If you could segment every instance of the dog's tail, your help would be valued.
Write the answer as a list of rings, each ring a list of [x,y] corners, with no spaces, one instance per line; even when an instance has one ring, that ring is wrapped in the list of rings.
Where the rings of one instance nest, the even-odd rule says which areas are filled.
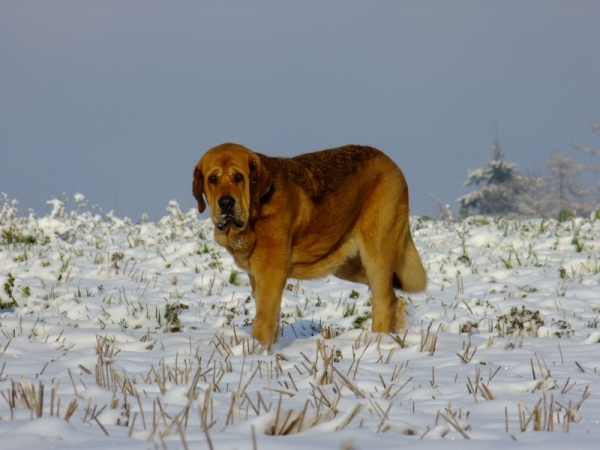
[[[424,268],[419,254],[409,231],[407,231],[404,244],[401,253],[402,257],[394,273],[394,287],[400,289],[405,292],[410,293],[419,292],[425,290],[427,283],[427,275]]]

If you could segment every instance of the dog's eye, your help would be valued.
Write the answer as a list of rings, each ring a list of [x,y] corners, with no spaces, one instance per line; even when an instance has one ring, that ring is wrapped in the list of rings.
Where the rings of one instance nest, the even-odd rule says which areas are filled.
[[[216,184],[218,179],[216,175],[211,175],[208,179],[209,183],[212,184]]]
[[[238,183],[242,181],[243,181],[243,175],[238,173],[238,174],[235,175],[234,179],[236,183]]]

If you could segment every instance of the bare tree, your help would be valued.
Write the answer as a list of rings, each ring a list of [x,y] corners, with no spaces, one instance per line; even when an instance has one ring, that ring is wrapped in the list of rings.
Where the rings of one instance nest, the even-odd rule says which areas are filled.
[[[563,210],[572,210],[580,214],[586,214],[588,208],[586,204],[586,199],[590,190],[578,181],[578,177],[584,169],[583,165],[576,163],[570,158],[566,157],[559,151],[554,151],[545,165],[549,173],[549,176],[546,181],[546,203],[550,203],[545,213],[551,216],[556,216]]]
[[[584,170],[591,173],[595,174],[595,187],[593,193],[593,199],[596,203],[595,207],[600,209],[600,182],[598,179],[598,173],[600,173],[600,164],[586,164]],[[600,149],[585,146],[576,142],[573,143],[573,147],[584,154],[594,157],[600,156]],[[600,137],[600,124],[592,122],[591,125],[592,132],[596,134]]]
[[[438,219],[446,221],[453,221],[454,219],[452,211],[450,205],[445,203],[433,193],[429,194],[430,199],[434,201],[438,208]]]
[[[552,217],[557,217],[561,211],[568,211],[581,216],[586,216],[600,207],[600,186],[597,182],[594,190],[586,186],[582,180],[586,173],[600,173],[600,164],[585,164],[577,162],[557,150],[551,154],[545,165],[547,176],[538,182],[530,184],[526,189],[527,195],[523,196],[524,202],[534,214]],[[586,155],[593,157],[600,155],[600,150],[584,146],[578,143],[574,143],[573,148]],[[592,131],[600,135],[600,125],[592,122]]]
[[[582,145],[576,142],[577,143],[573,143],[573,147],[578,150],[584,153],[584,154],[588,154],[594,156],[600,156],[600,149],[596,149]],[[600,136],[600,124],[592,122],[591,125],[592,131]],[[600,170],[600,166],[594,166],[594,170],[598,171]]]

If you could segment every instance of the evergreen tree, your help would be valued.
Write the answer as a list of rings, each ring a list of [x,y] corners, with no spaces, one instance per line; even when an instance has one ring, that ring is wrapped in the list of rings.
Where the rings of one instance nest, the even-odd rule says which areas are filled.
[[[526,186],[526,178],[520,175],[516,164],[504,161],[504,156],[497,138],[493,143],[492,154],[483,167],[468,171],[467,180],[463,185],[468,186],[478,186],[476,190],[458,199],[461,215],[465,217],[471,214],[504,215],[518,213],[519,199]]]

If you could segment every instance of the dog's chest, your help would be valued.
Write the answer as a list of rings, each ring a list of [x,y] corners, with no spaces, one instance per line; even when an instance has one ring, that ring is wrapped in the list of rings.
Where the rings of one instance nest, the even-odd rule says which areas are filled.
[[[232,249],[234,253],[240,252],[245,253],[247,252],[250,246],[250,241],[251,241],[250,237],[246,234],[238,234],[228,238],[228,246]]]
[[[255,245],[255,238],[253,234],[245,233],[241,233],[228,236],[221,242],[217,241],[226,248],[233,257],[236,264],[244,270],[248,271],[250,266],[249,257]]]

